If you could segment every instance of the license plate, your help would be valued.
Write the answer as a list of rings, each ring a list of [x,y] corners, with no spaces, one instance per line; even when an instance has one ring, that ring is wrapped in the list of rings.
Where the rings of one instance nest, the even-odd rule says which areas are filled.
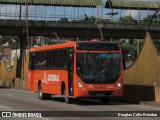
[[[105,96],[105,94],[103,93],[97,93],[96,96],[101,97]]]

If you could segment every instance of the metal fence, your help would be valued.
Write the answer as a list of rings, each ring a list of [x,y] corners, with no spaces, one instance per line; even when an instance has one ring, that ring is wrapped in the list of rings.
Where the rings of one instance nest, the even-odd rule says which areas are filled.
[[[28,7],[28,20],[40,21],[44,21],[67,22],[104,22],[102,23],[114,22],[123,23],[147,24],[150,19],[146,19],[139,17],[140,18],[127,19],[123,19],[124,16],[120,15],[122,14],[121,12],[122,10],[119,11],[118,14],[114,15],[107,15],[107,10],[109,10],[110,9],[102,8],[86,8],[80,7],[78,8],[74,7],[70,7],[52,6],[32,6],[32,5]],[[22,5],[8,5],[0,4],[0,19],[3,20],[26,20],[26,6]],[[155,18],[153,24],[159,24],[160,22],[160,17],[156,17],[158,18]],[[128,16],[131,16],[131,14],[128,14]],[[114,13],[113,11],[110,13]]]

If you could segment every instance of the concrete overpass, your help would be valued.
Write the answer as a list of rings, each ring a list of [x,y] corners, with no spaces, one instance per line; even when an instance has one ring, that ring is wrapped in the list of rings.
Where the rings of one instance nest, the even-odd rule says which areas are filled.
[[[49,36],[52,34],[51,33],[55,32],[61,37],[79,37],[86,38],[88,31],[93,23],[83,22],[66,22],[42,21],[28,21],[29,32],[29,36]],[[148,24],[146,23],[136,23],[130,22],[126,23],[116,22],[106,22],[104,23],[100,23],[100,25],[104,35],[104,38],[144,38],[147,28]],[[24,36],[24,32],[26,28],[26,21],[24,20],[0,20],[0,35],[11,35]],[[150,27],[150,32],[152,36],[152,38],[160,38],[160,33],[159,35],[160,28],[160,24],[155,24]],[[95,37],[99,36],[98,30],[99,29],[95,28],[94,29],[90,36]]]

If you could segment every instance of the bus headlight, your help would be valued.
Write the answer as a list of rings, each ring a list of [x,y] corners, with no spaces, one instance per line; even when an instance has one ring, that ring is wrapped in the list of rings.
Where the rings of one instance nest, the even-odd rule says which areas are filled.
[[[85,89],[83,85],[77,80],[76,81],[76,82],[79,88],[84,89]]]
[[[116,86],[116,88],[121,88],[122,86],[122,82],[119,82]]]

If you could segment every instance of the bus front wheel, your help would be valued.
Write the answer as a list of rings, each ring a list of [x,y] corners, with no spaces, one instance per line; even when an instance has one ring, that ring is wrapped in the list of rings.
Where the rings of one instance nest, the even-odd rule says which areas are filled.
[[[63,91],[64,97],[64,99],[65,103],[70,104],[71,102],[71,98],[68,96],[67,95],[65,87]]]
[[[42,92],[42,85],[40,83],[38,86],[38,98],[42,100],[48,99],[52,96],[50,94],[46,94]]]

